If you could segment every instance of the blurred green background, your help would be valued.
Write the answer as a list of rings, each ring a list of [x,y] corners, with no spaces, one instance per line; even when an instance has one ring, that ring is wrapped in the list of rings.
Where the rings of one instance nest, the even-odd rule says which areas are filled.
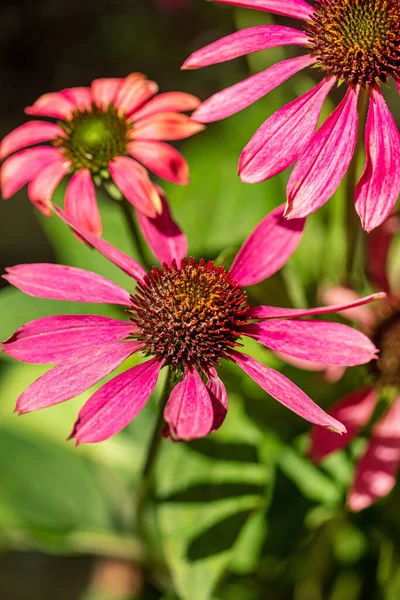
[[[308,424],[276,403],[236,369],[224,366],[223,377],[229,390],[230,409],[224,426],[209,438],[186,445],[163,442],[157,469],[156,485],[147,508],[145,523],[135,524],[135,492],[155,416],[158,391],[128,429],[106,443],[76,449],[65,441],[80,406],[89,394],[59,406],[19,418],[12,413],[18,394],[47,369],[0,358],[0,596],[1,600],[264,600],[396,600],[400,598],[399,533],[399,488],[379,504],[356,516],[344,509],[345,494],[354,469],[354,459],[361,454],[366,440],[358,439],[349,450],[328,459],[321,467],[314,467],[306,457]],[[203,98],[286,56],[294,50],[273,50],[196,72],[180,72],[180,64],[194,50],[240,27],[269,22],[266,14],[214,5],[202,0],[187,0],[187,7],[169,11],[150,0],[91,1],[87,0],[29,0],[1,4],[0,55],[3,89],[0,99],[0,135],[26,121],[22,110],[44,92],[90,83],[96,77],[123,76],[138,70],[159,82],[161,91],[185,90]],[[254,106],[180,145],[191,169],[191,183],[186,189],[164,184],[175,216],[185,231],[194,257],[219,258],[228,265],[242,241],[267,212],[284,201],[286,173],[258,186],[242,185],[236,176],[237,158],[255,130],[274,110],[311,87],[315,73],[308,72],[293,78]],[[325,283],[337,283],[343,270],[346,248],[343,193],[339,190],[334,199],[308,221],[305,236],[297,253],[280,273],[251,291],[251,301],[284,306],[310,306],[318,303],[318,289]],[[56,261],[93,270],[129,287],[132,282],[104,259],[79,243],[62,224],[38,216],[23,190],[0,206],[0,268],[23,262]],[[33,299],[7,286],[0,291],[0,338],[4,339],[25,322],[44,315],[80,312],[115,315],[115,309]],[[282,371],[324,407],[365,380],[366,369],[350,369],[338,384],[326,384],[321,375],[302,372],[287,366],[265,350],[248,343],[253,356]],[[127,230],[113,201],[101,197],[105,238],[131,254],[132,250]],[[387,100],[399,118],[398,96],[388,89]],[[368,283],[361,273],[358,292],[369,292]],[[332,110],[331,98],[323,112]],[[145,549],[139,533],[147,537]]]

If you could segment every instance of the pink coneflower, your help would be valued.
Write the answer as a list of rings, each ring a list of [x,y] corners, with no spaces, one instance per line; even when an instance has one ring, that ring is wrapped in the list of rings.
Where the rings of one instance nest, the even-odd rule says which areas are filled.
[[[154,266],[148,273],[134,260],[74,223],[60,208],[54,207],[60,217],[90,244],[132,277],[137,286],[128,292],[98,275],[80,269],[50,264],[27,264],[9,268],[6,279],[27,294],[39,297],[73,301],[117,304],[126,307],[127,319],[121,321],[93,315],[46,317],[24,325],[4,343],[4,352],[18,360],[33,363],[57,363],[52,369],[36,381],[19,397],[16,411],[24,413],[62,402],[83,392],[107,375],[132,354],[141,351],[148,357],[146,361],[115,377],[94,393],[80,412],[72,433],[77,442],[99,442],[117,433],[137,415],[148,399],[164,366],[170,367],[177,382],[170,395],[164,414],[168,432],[174,440],[188,440],[205,436],[219,427],[225,418],[228,403],[226,390],[216,371],[222,359],[233,361],[268,393],[294,412],[311,422],[342,433],[346,431],[341,423],[329,416],[293,383],[281,374],[238,350],[242,336],[248,336],[274,350],[326,364],[351,365],[365,363],[376,357],[376,347],[364,334],[342,324],[298,318],[345,308],[341,306],[306,310],[287,309],[268,306],[249,307],[244,286],[258,283],[280,269],[297,247],[302,234],[304,220],[285,221],[282,206],[267,216],[251,234],[238,253],[229,272],[210,261],[186,259],[187,241],[172,220],[166,203],[162,215],[153,219],[141,215],[141,228],[161,267]],[[379,294],[355,301],[356,306],[375,300]]]
[[[334,451],[341,449],[348,445],[365,425],[369,423],[380,397],[386,398],[390,406],[373,426],[371,435],[366,451],[358,463],[353,483],[348,494],[348,506],[355,511],[362,510],[388,494],[394,486],[400,461],[400,292],[391,290],[385,267],[391,239],[398,225],[398,216],[390,218],[369,236],[369,271],[376,284],[387,292],[387,301],[381,304],[375,312],[364,306],[350,311],[349,317],[360,322],[380,349],[379,358],[371,370],[372,384],[357,390],[337,402],[329,412],[333,416],[345,424],[348,433],[338,439],[327,432],[314,429],[312,433],[310,453],[315,462],[319,462]],[[329,298],[348,296],[349,290],[340,289],[329,292]]]
[[[370,231],[384,221],[391,212],[400,192],[400,134],[378,86],[394,81],[400,92],[400,0],[321,0],[312,7],[303,0],[211,0],[216,2],[266,11],[304,21],[302,30],[273,25],[258,26],[234,33],[192,54],[182,67],[192,69],[222,62],[253,52],[284,45],[299,45],[307,51],[305,55],[285,60],[213,96],[202,104],[192,116],[205,124],[225,118],[247,107],[299,71],[310,66],[317,67],[324,76],[317,86],[273,114],[258,130],[244,150],[239,161],[239,171],[242,181],[253,183],[264,181],[297,162],[288,182],[286,214],[288,218],[305,217],[321,207],[335,192],[347,171],[355,151],[358,129],[358,105],[360,92],[369,94],[369,105],[365,134],[366,161],[355,192],[355,206],[365,230]],[[348,90],[340,104],[316,131],[323,103],[332,87],[345,82]]]
[[[71,88],[44,95],[25,111],[30,115],[57,119],[56,124],[45,121],[31,121],[19,127],[4,138],[0,147],[0,159],[11,155],[1,167],[1,189],[3,197],[7,199],[29,182],[28,195],[33,204],[47,216],[50,212],[51,198],[58,184],[68,174],[72,174],[65,196],[65,210],[76,222],[97,235],[101,235],[102,225],[96,199],[94,181],[98,184],[111,178],[127,200],[145,215],[153,217],[161,211],[161,201],[157,189],[148,177],[147,168],[160,177],[181,185],[188,184],[189,173],[186,161],[177,150],[164,141],[177,140],[193,135],[205,127],[180,112],[192,110],[198,106],[199,100],[194,96],[180,92],[171,92],[157,95],[158,85],[139,73],[133,73],[124,79],[106,78],[93,81],[90,87]],[[43,141],[50,144],[28,148]]]

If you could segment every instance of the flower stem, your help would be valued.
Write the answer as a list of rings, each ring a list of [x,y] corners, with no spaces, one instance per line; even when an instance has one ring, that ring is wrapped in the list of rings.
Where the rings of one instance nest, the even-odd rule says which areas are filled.
[[[122,197],[122,200],[118,203],[121,207],[123,214],[132,238],[134,247],[139,257],[141,263],[147,270],[151,270],[151,266],[148,260],[144,251],[142,240],[139,233],[137,223],[135,219],[130,205],[126,199]]]

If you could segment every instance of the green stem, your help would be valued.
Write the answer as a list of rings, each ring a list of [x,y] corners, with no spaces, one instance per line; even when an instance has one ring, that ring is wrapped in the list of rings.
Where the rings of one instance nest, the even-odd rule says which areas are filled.
[[[151,267],[144,251],[142,240],[139,233],[137,223],[135,219],[130,205],[126,199],[122,198],[118,203],[121,207],[123,214],[132,238],[134,247],[140,259],[141,264],[145,269],[149,271]]]

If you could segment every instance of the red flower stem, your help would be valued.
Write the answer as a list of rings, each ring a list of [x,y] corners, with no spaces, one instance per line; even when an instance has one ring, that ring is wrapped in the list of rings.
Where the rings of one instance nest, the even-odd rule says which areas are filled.
[[[118,203],[120,205],[132,239],[134,248],[143,267],[148,271],[150,271],[152,265],[150,264],[143,247],[143,243],[138,229],[137,223],[133,215],[131,207],[127,200],[123,197]]]

